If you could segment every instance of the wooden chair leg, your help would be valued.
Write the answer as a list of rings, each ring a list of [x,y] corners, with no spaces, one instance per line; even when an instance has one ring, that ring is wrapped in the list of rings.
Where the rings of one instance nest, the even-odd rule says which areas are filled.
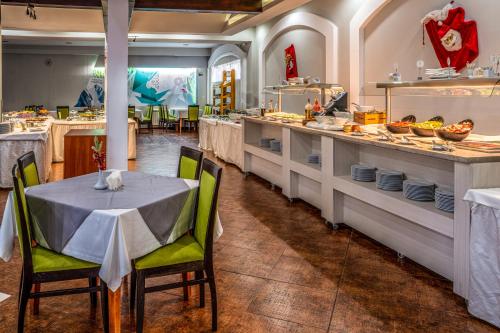
[[[129,304],[131,312],[133,312],[135,308],[136,299],[137,285],[137,280],[136,271],[134,270],[133,269],[131,274],[130,293],[130,304]]]
[[[200,283],[199,286],[199,304],[200,308],[203,308],[205,305],[205,283]],[[202,271],[196,271],[195,274],[195,279],[198,280],[203,279],[204,275],[204,272]]]
[[[25,277],[23,277],[22,288],[21,286],[20,295],[20,299],[18,313],[18,333],[22,333],[24,330],[24,319],[27,305],[29,298],[30,293],[32,286],[32,281]]]
[[[145,276],[141,271],[137,271],[137,293],[136,298],[137,296],[136,313],[136,333],[143,333],[144,312],[145,302]]]
[[[109,332],[109,317],[108,296],[108,291],[107,284],[103,281],[101,279],[100,283],[101,289],[101,307],[103,324],[104,332],[107,333]]]
[[[206,271],[209,285],[210,289],[211,299],[212,323],[212,331],[217,331],[217,302],[216,289],[215,278],[213,268],[212,266],[206,268]]]
[[[23,285],[24,273],[22,269],[21,272],[21,276],[19,285],[18,300],[18,305],[19,307],[21,297],[22,285]]]
[[[91,305],[93,308],[97,307],[97,292],[90,292],[90,299]],[[89,283],[89,287],[96,287],[97,285],[97,277],[89,277],[88,279]]]
[[[189,297],[189,293],[188,286],[183,286],[183,289],[184,301],[188,301]],[[184,273],[182,273],[182,281],[185,282],[188,280],[188,273],[186,272]]]
[[[32,309],[33,316],[34,315],[38,315],[39,313],[39,309],[40,299],[38,298],[33,298]],[[34,292],[40,292],[41,288],[41,284],[39,283],[35,283],[33,288],[34,290]]]

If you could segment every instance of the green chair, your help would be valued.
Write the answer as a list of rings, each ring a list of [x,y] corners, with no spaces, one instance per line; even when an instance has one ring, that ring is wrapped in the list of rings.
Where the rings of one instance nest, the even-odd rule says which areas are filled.
[[[37,169],[36,158],[34,152],[30,151],[17,159],[17,163],[23,184],[26,188],[27,187],[38,185],[41,183],[39,178],[38,167]]]
[[[57,118],[60,119],[67,119],[69,115],[70,111],[70,110],[69,106],[57,106],[56,108]]]
[[[197,180],[199,179],[199,174],[203,157],[203,152],[186,146],[181,146],[180,153],[178,170],[177,175],[178,178]]]
[[[152,105],[148,105],[147,109],[145,114],[143,114],[142,119],[139,119],[139,132],[143,127],[142,125],[146,124],[147,126],[148,131],[151,132],[153,131],[152,122],[153,110],[154,106]]]
[[[175,127],[175,131],[179,131],[178,130],[180,127],[180,120],[175,114],[171,113],[167,106],[165,113],[166,120],[165,124],[165,128],[167,129],[173,126]]]
[[[108,317],[108,294],[106,284],[101,280],[100,286],[97,285],[97,279],[99,274],[100,266],[92,263],[54,252],[37,244],[33,237],[34,233],[25,194],[23,182],[17,165],[13,166],[12,172],[14,187],[14,206],[21,254],[23,263],[22,267],[20,288],[18,298],[18,332],[24,332],[24,320],[27,304],[29,299],[39,300],[39,298],[85,293],[90,293],[91,305],[97,307],[97,292],[101,291],[101,307],[105,332],[109,332]],[[48,291],[41,291],[36,286],[43,283],[73,280],[87,278],[90,286],[64,289],[52,289]],[[31,290],[34,284],[35,290]]]
[[[218,193],[222,170],[212,161],[204,159],[201,168],[200,185],[197,198],[194,223],[194,228],[191,233],[185,235],[173,243],[162,247],[140,258],[134,260],[131,281],[130,306],[132,311],[136,307],[136,332],[143,332],[145,294],[153,292],[190,286],[199,285],[200,291],[199,307],[204,307],[205,301],[204,284],[208,283],[210,288],[212,313],[212,330],[217,331],[217,299],[213,263],[213,234],[215,221]],[[152,276],[163,276],[175,274],[193,272],[195,272],[194,279],[168,284],[144,287],[146,278]]]
[[[198,127],[199,117],[199,105],[189,105],[188,108],[188,117],[183,121],[189,124],[189,128],[191,131],[191,124],[192,126],[193,124],[196,131]]]
[[[202,114],[207,115],[211,115],[213,110],[213,106],[209,104],[206,104],[204,108],[204,113]]]
[[[133,105],[129,105],[128,108],[128,118],[130,119],[134,119],[135,117],[135,106]]]

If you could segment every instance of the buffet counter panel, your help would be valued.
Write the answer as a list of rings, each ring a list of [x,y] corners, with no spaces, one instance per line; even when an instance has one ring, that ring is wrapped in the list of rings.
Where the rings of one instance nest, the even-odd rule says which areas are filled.
[[[286,123],[245,116],[243,123],[243,142],[244,160],[243,171],[253,173],[281,187],[283,194],[291,200],[299,198],[320,209],[325,220],[333,224],[345,223],[454,282],[454,292],[467,299],[469,263],[470,206],[462,199],[469,188],[500,187],[500,153],[487,153],[458,149],[451,152],[434,151],[430,149],[431,142],[421,141],[414,145],[404,145],[378,140],[376,135],[354,136],[348,133],[308,128],[299,123]],[[407,199],[403,191],[391,191],[381,190],[376,182],[352,180],[351,167],[357,164],[371,166],[380,170],[392,170],[404,173],[406,179],[424,180],[440,188],[450,189],[454,198],[454,210],[445,211],[433,201],[416,201]]]

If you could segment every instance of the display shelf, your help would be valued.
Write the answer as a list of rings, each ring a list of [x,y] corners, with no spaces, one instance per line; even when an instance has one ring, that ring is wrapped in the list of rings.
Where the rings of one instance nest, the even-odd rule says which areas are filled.
[[[348,176],[335,176],[333,181],[335,190],[362,201],[383,210],[437,232],[448,237],[453,238],[454,224],[454,215],[440,210],[434,207],[434,202],[422,202],[414,201],[404,198],[403,193],[399,192],[384,191],[377,189],[375,182],[360,182],[352,180],[350,175]]]
[[[308,163],[307,161],[303,161],[299,162],[300,161],[291,160],[290,163],[290,168],[292,171],[302,175],[311,179],[318,182],[321,182],[321,166],[319,165]]]
[[[256,143],[246,143],[245,146],[245,150],[246,152],[254,155],[278,165],[282,165],[283,163],[282,153],[280,152],[272,151],[271,149],[267,148],[261,147]]]

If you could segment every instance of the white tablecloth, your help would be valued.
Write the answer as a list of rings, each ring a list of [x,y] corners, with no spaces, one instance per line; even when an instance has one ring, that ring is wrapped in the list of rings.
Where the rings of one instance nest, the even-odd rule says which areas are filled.
[[[500,189],[476,189],[468,191],[464,199],[472,202],[470,240],[470,269],[468,309],[471,314],[500,328]]]
[[[70,256],[102,265],[99,275],[107,284],[110,289],[114,291],[120,286],[122,278],[131,272],[131,260],[140,257],[153,251],[162,246],[150,230],[137,209],[113,209],[111,210],[94,210],[85,220],[65,246],[62,253]],[[8,262],[12,256],[12,250],[15,238],[17,234],[13,205],[12,191],[8,197],[4,212],[2,223],[0,227],[0,258]],[[187,232],[190,226],[189,218],[180,218],[166,243],[172,243]],[[214,241],[224,233],[218,214],[214,232]],[[198,185],[198,181],[185,180],[187,185],[194,190]]]
[[[49,178],[52,160],[52,137],[50,129],[51,121],[48,121],[42,131],[38,132],[21,132],[18,128],[13,133],[0,135],[0,188],[9,188],[13,186],[12,181],[12,167],[20,156],[30,151],[34,151],[40,180],[44,182]]]
[[[204,118],[200,118],[199,135],[199,142],[200,148],[213,151],[217,157],[229,163],[231,163],[237,166],[241,169],[243,168],[243,161],[244,155],[242,147],[242,125],[231,122]]]
[[[72,129],[106,129],[106,120],[90,121],[76,121],[54,120],[52,126],[53,150],[53,154],[52,158],[53,162],[64,162],[64,135]],[[136,131],[135,133],[136,123],[133,119],[128,119],[128,159],[136,159]]]

